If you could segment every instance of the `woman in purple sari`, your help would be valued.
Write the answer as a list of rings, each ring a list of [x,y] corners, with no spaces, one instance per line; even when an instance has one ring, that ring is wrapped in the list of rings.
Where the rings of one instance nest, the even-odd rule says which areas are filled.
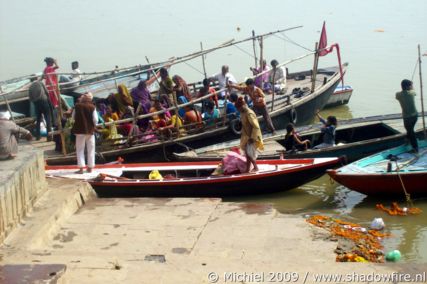
[[[140,109],[138,115],[145,114],[149,113],[151,106],[151,102],[150,100],[151,96],[149,91],[146,85],[146,81],[141,80],[138,85],[138,86],[134,88],[131,92],[131,95],[133,99],[134,107],[135,111],[138,109],[138,105],[141,104]],[[150,118],[148,117],[138,120],[138,124],[141,129],[145,130],[148,125],[148,123]]]

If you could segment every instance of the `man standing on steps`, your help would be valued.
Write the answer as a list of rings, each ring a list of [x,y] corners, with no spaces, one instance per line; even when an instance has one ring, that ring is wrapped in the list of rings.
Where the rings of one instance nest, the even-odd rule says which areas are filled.
[[[98,120],[98,117],[95,106],[92,102],[93,97],[91,93],[86,93],[81,97],[81,101],[76,104],[72,115],[75,121],[72,129],[72,133],[76,135],[76,152],[79,169],[77,173],[82,175],[85,167],[85,145],[87,149],[87,153],[88,165],[87,172],[91,173],[95,165],[95,138],[94,134],[96,125]]]
[[[411,80],[404,79],[401,83],[402,92],[396,92],[396,98],[399,102],[401,106],[402,110],[402,115],[405,128],[407,132],[407,136],[413,148],[413,151],[417,153],[418,151],[418,144],[414,130],[414,128],[418,118],[418,113],[415,104],[415,98],[416,94],[413,89],[413,85]]]

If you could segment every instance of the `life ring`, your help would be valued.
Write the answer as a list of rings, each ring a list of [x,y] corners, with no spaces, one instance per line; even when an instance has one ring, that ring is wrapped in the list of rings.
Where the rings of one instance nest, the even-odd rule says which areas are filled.
[[[297,113],[295,108],[293,106],[289,113],[290,118],[290,122],[294,124],[298,123],[297,122]]]
[[[232,132],[236,135],[241,135],[242,127],[242,126],[241,122],[239,118],[237,118],[230,121],[230,128]]]

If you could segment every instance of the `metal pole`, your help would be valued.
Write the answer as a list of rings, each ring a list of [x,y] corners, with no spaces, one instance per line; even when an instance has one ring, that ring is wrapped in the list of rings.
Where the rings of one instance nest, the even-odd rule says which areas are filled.
[[[423,92],[422,75],[422,71],[421,62],[422,64],[421,57],[420,44],[418,44],[418,48],[419,64],[419,68],[420,86],[420,91],[421,101],[422,113],[423,127],[424,137],[426,140],[427,136],[426,133],[425,116],[423,98]]]

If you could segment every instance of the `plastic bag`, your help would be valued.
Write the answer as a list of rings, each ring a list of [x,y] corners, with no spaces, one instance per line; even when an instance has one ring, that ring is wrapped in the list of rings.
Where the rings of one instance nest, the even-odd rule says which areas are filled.
[[[376,230],[380,230],[384,229],[385,225],[385,224],[382,218],[374,218],[372,222],[371,223],[370,228]]]
[[[150,180],[162,180],[163,178],[159,171],[158,170],[154,170],[150,172],[149,177]]]

